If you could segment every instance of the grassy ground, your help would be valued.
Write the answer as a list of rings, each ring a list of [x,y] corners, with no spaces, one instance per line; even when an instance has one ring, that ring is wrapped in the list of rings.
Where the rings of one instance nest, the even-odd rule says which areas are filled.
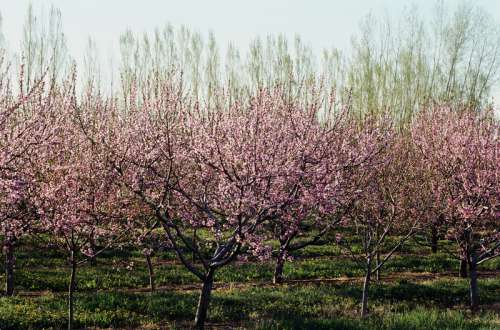
[[[210,325],[215,328],[303,329],[500,329],[500,260],[493,260],[481,266],[480,292],[482,308],[480,314],[472,315],[467,311],[468,281],[454,276],[459,263],[444,253],[430,254],[427,249],[410,243],[385,268],[381,283],[372,286],[370,301],[370,316],[362,321],[358,316],[358,302],[361,295],[361,281],[362,269],[341,253],[337,247],[329,245],[308,248],[296,255],[294,261],[286,264],[285,271],[288,282],[280,286],[270,285],[273,267],[272,263],[238,262],[221,270],[216,276],[216,284],[209,312]],[[78,272],[78,288],[76,307],[76,326],[82,328],[187,328],[193,318],[199,289],[197,279],[176,262],[172,254],[168,252],[161,253],[154,258],[158,291],[153,294],[146,291],[148,280],[145,260],[137,250],[114,250],[102,255],[97,261],[97,265],[81,267]],[[64,328],[66,323],[66,291],[69,274],[64,255],[57,251],[36,246],[32,242],[19,247],[17,254],[16,289],[17,296],[0,298],[0,329],[19,329]]]

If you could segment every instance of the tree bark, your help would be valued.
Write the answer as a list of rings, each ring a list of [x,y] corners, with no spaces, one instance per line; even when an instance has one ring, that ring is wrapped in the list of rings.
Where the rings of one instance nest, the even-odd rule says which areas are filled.
[[[461,258],[460,261],[459,272],[459,276],[462,278],[466,278],[468,277],[467,268],[467,260],[465,258]]]
[[[361,307],[361,317],[366,317],[368,313],[368,306],[367,308],[368,300],[368,296],[371,277],[371,262],[372,264],[371,256],[369,256],[367,260],[366,274],[363,286],[362,296]]]
[[[89,261],[92,266],[96,266],[97,264],[97,259],[95,255],[95,253],[97,249],[94,236],[92,234],[92,238],[91,236],[89,243],[92,251],[92,255],[90,256]]]
[[[476,251],[474,250],[470,252],[469,264],[470,286],[470,307],[473,312],[477,312],[479,305],[479,295],[477,281],[477,260]]]
[[[197,230],[195,229],[194,228],[193,235],[193,241],[192,243],[194,248],[196,248],[197,244],[196,239],[196,234]],[[196,261],[196,254],[194,249],[193,248],[192,255],[192,262],[195,263]]]
[[[376,275],[376,280],[378,284],[380,281],[380,268],[377,267],[380,265],[380,253],[378,250],[376,253],[376,268],[377,266]]]
[[[431,252],[434,254],[438,252],[438,231],[436,226],[432,226],[431,229]]]
[[[210,269],[207,274],[204,280],[201,293],[199,299],[195,320],[195,326],[194,324],[195,329],[201,330],[204,329],[205,323],[207,317],[207,313],[210,301],[215,269]]]
[[[68,330],[73,330],[74,310],[74,293],[76,285],[76,277],[77,263],[75,257],[76,257],[74,251],[71,251],[70,258],[71,270],[70,281],[68,289]]]
[[[14,248],[14,244],[10,238],[6,238],[4,242],[5,264],[5,271],[6,275],[5,290],[6,296],[12,296],[14,292],[14,267],[15,263]]]
[[[276,262],[273,278],[273,282],[274,284],[278,284],[283,283],[284,279],[283,271],[285,262],[286,260],[286,249],[282,247],[280,247],[279,253]]]
[[[148,268],[149,280],[150,291],[153,293],[155,290],[155,285],[154,270],[152,262],[151,257],[149,254],[145,254]]]

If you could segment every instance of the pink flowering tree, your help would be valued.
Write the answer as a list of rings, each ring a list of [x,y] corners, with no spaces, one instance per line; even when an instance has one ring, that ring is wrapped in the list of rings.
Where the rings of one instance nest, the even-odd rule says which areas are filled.
[[[73,328],[74,310],[74,295],[77,285],[77,268],[97,255],[123,235],[123,220],[119,186],[114,184],[115,180],[113,173],[101,159],[102,155],[85,134],[95,135],[100,131],[106,130],[104,113],[106,109],[105,103],[90,96],[77,104],[74,95],[74,78],[60,88],[52,106],[57,109],[57,121],[53,122],[56,130],[52,143],[38,150],[37,163],[32,165],[36,170],[36,206],[39,218],[36,225],[49,235],[52,241],[61,249],[67,253],[70,272],[68,291],[68,329]],[[96,251],[96,240],[101,249]]]
[[[165,244],[163,234],[160,230],[159,223],[155,216],[148,212],[143,212],[145,207],[139,203],[137,213],[133,215],[128,212],[128,219],[127,223],[129,227],[127,230],[127,236],[122,241],[123,245],[137,248],[141,251],[145,259],[148,272],[150,292],[155,292],[156,287],[155,282],[155,272],[153,260],[154,255],[159,251],[169,246]],[[129,208],[133,207],[133,203],[129,203],[127,207]]]
[[[355,261],[363,268],[365,274],[362,292],[360,313],[363,318],[368,314],[368,301],[370,285],[375,274],[378,282],[382,267],[406,241],[424,228],[425,224],[422,215],[420,201],[417,197],[422,184],[419,171],[415,171],[414,154],[407,135],[394,133],[391,137],[391,142],[371,166],[360,169],[351,179],[360,189],[360,194],[351,211],[346,217],[348,226],[353,230],[354,234],[350,237],[338,237],[337,244]],[[359,242],[361,245],[359,254],[352,248]]]
[[[302,127],[302,131],[297,133],[310,139],[303,138],[301,149],[303,162],[301,166],[302,172],[297,177],[297,195],[302,197],[296,201],[299,208],[288,208],[278,221],[274,222],[275,227],[272,232],[279,243],[279,247],[273,279],[273,283],[279,283],[283,281],[283,267],[290,253],[312,245],[321,245],[329,242],[325,237],[338,225],[343,225],[343,221],[361,195],[362,183],[353,181],[356,174],[369,169],[381,162],[380,157],[383,150],[387,147],[389,135],[387,129],[359,129],[358,123],[352,120],[347,111],[343,110],[335,116],[331,122],[327,122],[320,125],[316,123],[311,127]]]
[[[442,203],[443,223],[448,238],[456,242],[460,258],[466,260],[469,268],[470,288],[470,306],[473,311],[477,310],[479,303],[479,296],[477,282],[477,269],[480,264],[500,255],[500,235],[498,221],[500,214],[499,204],[500,188],[499,182],[500,146],[498,138],[499,124],[488,111],[481,113],[475,113],[468,110],[456,110],[443,107],[437,107],[421,113],[413,125],[413,139],[420,152],[420,156],[428,163],[428,169],[431,173],[430,180],[435,200]]]
[[[136,233],[134,245],[140,248],[145,258],[148,271],[149,282],[149,286],[150,292],[155,292],[156,287],[155,282],[155,271],[153,262],[153,258],[156,253],[161,249],[165,247],[164,240],[161,234],[157,232],[157,228],[156,224],[138,227]]]
[[[9,72],[2,72],[0,80],[0,227],[3,234],[3,247],[5,258],[6,284],[6,296],[14,294],[15,243],[23,235],[34,231],[33,221],[37,218],[37,213],[33,203],[33,165],[36,161],[37,154],[43,146],[49,144],[54,133],[53,128],[50,124],[51,116],[50,105],[55,97],[46,90],[43,79],[36,82],[28,92],[24,94],[23,66],[21,66],[19,81],[19,94],[14,93],[9,78]]]
[[[117,126],[121,127],[115,135],[103,138],[103,146],[108,152],[108,162],[120,176],[123,184],[150,208],[165,231],[169,244],[185,267],[203,282],[195,320],[195,328],[203,328],[206,318],[216,271],[230,263],[245,251],[263,259],[271,257],[271,247],[266,244],[265,225],[283,219],[292,220],[291,215],[303,218],[310,215],[315,199],[321,199],[313,184],[304,178],[318,168],[313,149],[325,147],[325,128],[320,128],[315,107],[310,110],[286,102],[279,90],[259,92],[246,104],[236,104],[228,109],[208,109],[186,102],[177,89],[166,86],[158,98],[146,99],[139,108],[131,110]]]

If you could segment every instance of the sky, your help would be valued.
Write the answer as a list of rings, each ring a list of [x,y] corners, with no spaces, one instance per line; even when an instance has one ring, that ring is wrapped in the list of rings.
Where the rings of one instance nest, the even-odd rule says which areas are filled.
[[[331,46],[347,46],[352,32],[356,31],[360,18],[371,10],[378,10],[398,11],[404,7],[405,1],[389,0],[374,0],[370,1],[352,0],[348,1],[298,0],[210,0],[179,0],[175,1],[163,0],[79,0],[0,0],[0,10],[3,16],[3,28],[8,41],[17,42],[21,36],[21,28],[29,3],[33,4],[34,8],[48,7],[52,4],[61,10],[63,17],[63,22],[69,41],[74,49],[81,49],[85,43],[86,36],[90,35],[103,45],[115,45],[118,35],[128,28],[138,32],[149,31],[168,22],[175,26],[186,25],[191,29],[203,32],[212,30],[222,43],[233,42],[238,46],[245,47],[251,39],[258,35],[266,35],[270,33],[283,33],[290,35],[299,34],[314,47],[319,49]]]
[[[43,8],[48,9],[52,4],[61,10],[64,28],[70,53],[78,60],[83,54],[89,35],[95,40],[99,50],[108,57],[117,57],[119,35],[128,28],[136,32],[148,32],[169,22],[175,27],[182,25],[206,35],[210,31],[214,32],[219,43],[224,45],[231,41],[241,50],[246,50],[250,41],[257,36],[282,33],[290,37],[297,34],[318,53],[323,49],[334,47],[344,50],[349,48],[351,36],[358,31],[360,20],[370,12],[378,16],[387,14],[396,16],[415,3],[423,14],[430,14],[437,0],[248,0],[83,0],[0,0],[0,12],[3,18],[2,29],[8,46],[18,48],[21,40],[22,28],[28,6],[31,2],[36,12]],[[500,24],[500,0],[475,0],[471,3],[485,8]],[[462,2],[461,0],[449,0],[444,2],[452,6]],[[495,98],[500,101],[500,87],[496,87]]]

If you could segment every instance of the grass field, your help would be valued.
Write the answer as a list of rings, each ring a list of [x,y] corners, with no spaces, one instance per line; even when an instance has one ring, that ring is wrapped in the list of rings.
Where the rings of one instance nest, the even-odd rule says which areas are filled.
[[[430,254],[429,250],[410,243],[384,269],[380,284],[373,284],[370,294],[370,316],[364,320],[358,317],[362,269],[343,254],[336,246],[328,245],[307,248],[296,255],[294,261],[286,264],[285,271],[287,282],[281,285],[271,285],[273,266],[271,262],[237,262],[223,269],[218,273],[209,312],[209,324],[210,328],[308,329],[500,329],[500,260],[492,260],[480,267],[480,282],[481,312],[474,316],[467,311],[468,295],[468,280],[456,277],[458,262],[444,253]],[[75,326],[81,328],[189,328],[193,319],[200,286],[196,278],[184,269],[167,250],[154,256],[157,292],[148,292],[148,274],[145,260],[139,251],[125,249],[108,251],[99,257],[96,264],[82,266],[78,272],[78,292],[76,296]],[[57,329],[66,327],[66,294],[69,272],[64,255],[57,251],[26,241],[17,249],[16,296],[0,298],[0,329]]]

